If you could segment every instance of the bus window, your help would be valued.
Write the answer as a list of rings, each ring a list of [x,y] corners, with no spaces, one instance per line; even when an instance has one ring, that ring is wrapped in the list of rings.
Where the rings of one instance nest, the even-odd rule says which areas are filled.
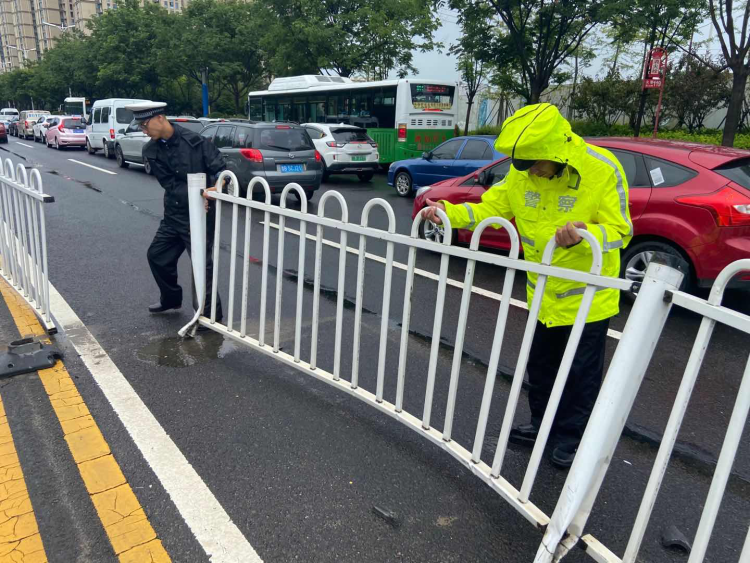
[[[288,98],[279,98],[277,101],[275,117],[274,120],[279,121],[287,121],[291,119],[291,108],[292,110],[291,100]]]
[[[293,112],[292,115],[291,120],[300,123],[305,123],[308,121],[307,116],[307,99],[303,97],[295,97],[294,100]]]
[[[395,128],[395,109],[396,87],[387,87],[379,91],[373,96],[372,117],[377,120],[378,127],[383,128]]]
[[[249,119],[255,121],[263,121],[264,118],[263,113],[263,106],[261,98],[253,98],[249,100]]]
[[[326,114],[325,112],[326,106],[325,102],[325,98],[321,99],[315,99],[309,100],[308,105],[308,122],[324,123]]]

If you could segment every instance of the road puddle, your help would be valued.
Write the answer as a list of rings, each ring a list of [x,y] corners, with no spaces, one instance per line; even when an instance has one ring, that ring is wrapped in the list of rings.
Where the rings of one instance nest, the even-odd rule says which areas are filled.
[[[193,366],[213,360],[224,358],[231,354],[243,351],[241,345],[214,332],[198,333],[195,338],[185,339],[178,337],[169,337],[156,340],[139,350],[136,356],[141,360],[159,366],[179,368]]]

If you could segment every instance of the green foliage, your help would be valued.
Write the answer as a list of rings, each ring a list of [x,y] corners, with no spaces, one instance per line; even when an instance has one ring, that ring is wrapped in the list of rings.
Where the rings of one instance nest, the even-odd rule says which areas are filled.
[[[157,3],[147,2],[143,5],[137,0],[121,0],[116,10],[109,10],[88,21],[89,34],[67,31],[38,63],[0,75],[0,99],[13,103],[20,109],[30,108],[33,99],[34,107],[56,111],[69,94],[95,99],[110,97],[135,97],[167,101],[172,113],[201,114],[201,68],[208,68],[212,110],[232,115],[244,114],[247,91],[264,86],[263,55],[260,50],[260,37],[264,22],[253,4],[236,0],[194,0],[183,14],[171,14]]]
[[[610,126],[618,121],[623,115],[629,116],[637,111],[637,105],[640,92],[640,80],[624,80],[616,71],[601,80],[595,80],[589,77],[583,78],[577,89],[576,95],[572,102],[573,108],[579,116],[585,117],[589,122],[600,123]]]
[[[569,72],[562,67],[582,47],[582,43],[597,25],[610,20],[625,4],[616,0],[567,0],[563,2],[539,2],[535,0],[438,0],[439,5],[445,4],[458,11],[461,23],[480,17],[483,12],[491,14],[491,18],[502,21],[503,26],[495,24],[483,37],[483,51],[480,57],[497,69],[493,83],[506,92],[511,92],[530,103],[538,102],[542,93],[550,86],[551,81],[561,81],[569,78]]]
[[[427,51],[438,45],[432,40],[440,22],[432,14],[432,0],[266,0],[252,5],[263,11],[266,30],[262,45],[268,54],[270,71],[280,76],[307,73],[318,73],[325,69],[332,69],[341,76],[363,75],[375,78],[385,78],[391,70],[398,70],[401,75],[417,72],[412,63],[414,50]]]
[[[703,123],[707,116],[713,111],[727,106],[731,95],[731,75],[727,72],[718,72],[712,68],[690,61],[684,57],[670,71],[665,84],[665,109],[668,113],[676,118],[678,127],[686,127],[690,132],[703,128]],[[717,61],[716,66],[720,66]]]

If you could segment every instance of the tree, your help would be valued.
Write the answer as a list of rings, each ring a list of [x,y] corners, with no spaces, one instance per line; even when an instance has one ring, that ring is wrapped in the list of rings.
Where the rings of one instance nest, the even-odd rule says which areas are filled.
[[[315,69],[322,74],[327,68],[340,76],[349,77],[356,74],[373,75],[382,79],[395,68],[402,75],[416,71],[412,64],[413,51],[428,51],[439,45],[433,39],[433,34],[440,24],[432,12],[432,0],[267,0],[271,18],[267,23],[268,34],[263,44],[269,55],[270,70],[275,74],[282,75],[305,69]]]
[[[201,58],[220,85],[219,96],[224,89],[231,95],[235,115],[243,112],[245,98],[250,88],[258,86],[263,72],[263,66],[259,38],[263,32],[262,23],[253,4],[234,0],[219,2],[212,0],[194,0],[186,12],[191,42],[181,47],[190,73],[196,77],[200,77],[200,65],[195,65],[194,51],[197,41],[206,56]]]
[[[494,16],[502,21],[504,28],[494,25],[494,33],[486,38],[485,60],[490,60],[498,70],[498,82],[508,90],[522,97],[529,103],[537,103],[552,81],[560,82],[568,73],[561,74],[560,67],[572,56],[596,25],[608,19],[619,3],[611,0],[560,0],[553,3],[535,0],[447,0],[450,7],[459,11],[459,20],[463,21],[465,12],[479,6],[491,8]]]
[[[735,21],[735,6],[733,0],[709,0],[709,11],[713,27],[717,32],[726,65],[732,72],[732,86],[722,138],[722,146],[733,146],[735,136],[740,125],[748,77],[750,73],[750,60],[748,56],[750,49],[750,37],[748,33],[748,24],[750,20],[750,2],[745,2],[739,7],[741,11],[741,22],[738,27]]]
[[[468,134],[471,111],[477,94],[481,87],[486,74],[487,65],[483,59],[484,40],[491,32],[489,24],[491,13],[484,5],[471,5],[462,13],[462,35],[457,44],[451,46],[449,52],[458,56],[457,68],[460,72],[463,84],[466,90],[468,102],[464,130],[464,135]]]
[[[117,10],[110,10],[88,22],[91,47],[89,68],[96,78],[97,92],[101,95],[124,97],[155,97],[161,82],[170,78],[162,72],[158,65],[158,51],[165,46],[165,38],[169,36],[178,16],[168,14],[167,10],[151,2],[147,2],[142,8],[136,0],[120,0]]]
[[[701,129],[706,118],[713,110],[725,107],[728,103],[731,95],[731,79],[729,73],[716,71],[703,65],[690,65],[688,56],[683,56],[678,63],[670,70],[665,86],[665,109],[667,113],[676,117],[678,127],[687,127],[691,133],[697,129]],[[718,62],[712,63],[717,67],[723,66]]]
[[[705,13],[706,4],[704,0],[634,0],[629,7],[630,21],[629,25],[622,26],[622,31],[618,37],[624,40],[629,40],[640,34],[644,44],[644,64],[642,71],[650,65],[650,54],[654,47],[658,47],[675,49],[674,43],[686,40],[691,34]],[[646,110],[646,104],[650,94],[647,89],[641,88],[638,111],[634,129],[634,136],[639,136],[641,123]]]

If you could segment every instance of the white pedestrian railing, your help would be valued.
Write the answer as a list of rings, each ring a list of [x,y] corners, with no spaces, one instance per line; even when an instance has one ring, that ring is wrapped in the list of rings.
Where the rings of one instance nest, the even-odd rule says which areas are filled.
[[[350,223],[346,200],[336,191],[322,193],[316,215],[308,214],[305,193],[298,184],[289,184],[282,192],[279,206],[272,205],[269,185],[257,177],[248,186],[247,197],[239,197],[238,181],[232,172],[223,172],[217,186],[229,177],[231,193],[215,192],[216,206],[212,307],[207,317],[204,313],[206,223],[201,189],[205,184],[204,176],[189,181],[193,269],[200,305],[193,320],[180,331],[181,336],[193,334],[199,324],[295,368],[361,400],[405,425],[453,456],[545,534],[535,560],[541,563],[560,560],[580,539],[586,546],[586,552],[598,562],[634,561],[713,325],[718,321],[750,333],[750,318],[719,306],[723,289],[734,273],[750,268],[750,260],[733,264],[718,279],[708,302],[677,291],[683,274],[667,266],[651,263],[615,354],[564,490],[551,517],[529,500],[555,416],[595,292],[601,288],[631,290],[631,281],[601,276],[602,254],[597,240],[584,229],[578,232],[592,247],[592,263],[589,273],[550,266],[555,248],[554,239],[546,246],[540,265],[519,259],[519,236],[510,222],[496,217],[485,220],[475,229],[469,248],[451,246],[452,230],[446,215],[438,212],[446,227],[443,244],[419,239],[420,214],[413,221],[410,237],[395,232],[395,215],[386,200],[372,199],[364,208],[360,224]],[[672,304],[683,306],[705,317],[625,557],[621,559],[592,537],[582,532]],[[520,489],[503,477],[504,461],[545,288],[549,276],[587,284]],[[457,393],[474,274],[477,263],[506,267],[506,271],[481,404],[471,444],[458,444],[452,434],[458,404]],[[418,248],[440,254],[439,276],[422,413],[410,413],[403,409],[416,257]],[[534,272],[538,277],[491,466],[480,458],[487,431],[497,371],[507,325],[511,291],[517,271]],[[467,260],[442,431],[431,423],[450,258]],[[377,365],[360,365],[361,323],[366,280],[365,258],[368,239],[386,242],[386,250]],[[318,365],[318,353],[323,227],[337,231],[340,239],[334,349],[330,373]],[[701,561],[700,546],[708,539],[718,508],[750,403],[750,379],[746,371],[732,423],[735,429],[727,436],[691,561]],[[385,400],[387,334],[389,327],[394,250],[399,246],[408,250],[394,403]],[[299,220],[293,354],[285,353],[280,347],[286,219]],[[359,236],[351,374],[342,374],[344,296],[348,234]],[[306,243],[308,224],[316,227],[310,360],[301,357]],[[221,266],[219,253],[222,228],[222,206],[231,205],[229,288],[225,325],[216,321],[216,306]],[[265,342],[271,214],[279,216],[272,344]],[[260,292],[250,292],[249,276],[252,212],[263,213],[263,230]],[[511,236],[511,250],[508,257],[477,250],[481,234],[490,224],[500,224]],[[238,229],[244,209],[244,238],[242,245],[241,304],[237,312],[234,296],[237,282]],[[257,340],[248,335],[248,305],[253,298],[259,300]],[[388,216],[388,230],[368,227],[370,211],[380,206]],[[372,391],[361,388],[361,369],[371,369],[376,382]],[[341,208],[341,220],[323,215],[330,199],[336,199]],[[300,211],[286,208],[286,197],[294,190],[302,201]],[[252,194],[255,187],[263,187],[266,202],[253,201]]]
[[[21,163],[15,167],[10,159],[5,159],[0,172],[0,245],[0,274],[30,305],[49,335],[57,331],[50,315],[45,208],[46,203],[54,202],[54,198],[43,193],[42,179],[38,169],[27,170]]]

